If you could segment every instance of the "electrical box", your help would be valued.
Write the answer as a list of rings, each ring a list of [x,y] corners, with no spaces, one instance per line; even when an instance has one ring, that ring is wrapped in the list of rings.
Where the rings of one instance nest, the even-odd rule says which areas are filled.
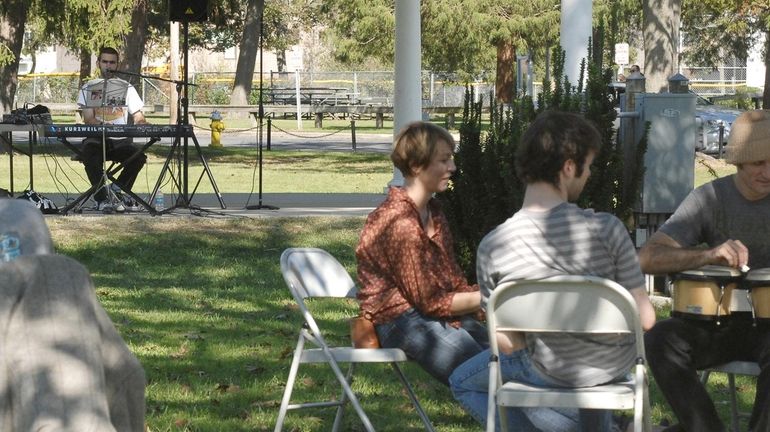
[[[696,130],[695,109],[696,95],[689,93],[682,94],[666,93],[654,94],[642,93],[636,97],[637,111],[641,113],[641,121],[636,122],[635,136],[641,138],[646,121],[651,123],[644,163],[645,170],[640,199],[637,205],[637,211],[643,213],[673,213],[686,196],[692,191],[694,184],[694,163]]]

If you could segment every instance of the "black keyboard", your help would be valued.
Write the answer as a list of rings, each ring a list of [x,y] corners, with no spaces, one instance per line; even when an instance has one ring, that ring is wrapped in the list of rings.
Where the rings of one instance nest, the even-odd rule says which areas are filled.
[[[189,136],[192,132],[192,125],[154,125],[150,124],[146,125],[80,125],[48,125],[44,126],[46,137],[59,138],[85,138],[100,137],[104,136],[109,137],[166,137]]]

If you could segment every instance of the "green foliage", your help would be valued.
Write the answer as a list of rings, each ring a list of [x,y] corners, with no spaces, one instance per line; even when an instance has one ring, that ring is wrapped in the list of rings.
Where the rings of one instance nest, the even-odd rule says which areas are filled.
[[[559,77],[552,87],[547,85],[538,99],[537,109],[529,97],[521,97],[508,106],[492,104],[489,132],[482,136],[480,122],[481,102],[472,104],[473,94],[467,92],[459,148],[456,157],[457,172],[450,188],[438,196],[443,202],[454,236],[458,260],[471,280],[475,280],[475,262],[476,248],[485,234],[508,218],[521,207],[526,185],[519,181],[514,169],[519,138],[537,113],[551,109],[580,113],[595,124],[602,136],[602,146],[593,163],[592,175],[579,200],[579,205],[614,214],[625,221],[631,216],[643,173],[642,164],[646,143],[644,139],[637,147],[634,166],[625,168],[622,150],[615,138],[613,123],[617,117],[607,88],[612,76],[612,70],[603,68],[602,53],[604,48],[602,40],[598,40],[589,51],[589,58],[582,63],[579,85],[573,87],[564,74],[564,53],[558,49],[554,50],[554,77]],[[628,183],[624,185],[624,170],[631,170]]]
[[[15,57],[8,46],[4,43],[0,43],[0,67],[2,67],[12,63]]]
[[[130,31],[131,14],[135,0],[72,0],[68,1],[56,0],[32,2],[34,9],[30,11],[32,30],[33,44],[61,43],[76,52],[84,49],[90,52],[96,52],[100,46],[109,46],[122,47],[122,36]]]
[[[766,1],[762,0],[743,1],[739,2],[723,0],[704,0],[695,2],[684,1],[682,5],[682,31],[687,48],[682,54],[684,59],[687,63],[714,67],[730,57],[745,59],[752,45],[758,42],[759,38],[768,28],[767,21],[770,16]]]

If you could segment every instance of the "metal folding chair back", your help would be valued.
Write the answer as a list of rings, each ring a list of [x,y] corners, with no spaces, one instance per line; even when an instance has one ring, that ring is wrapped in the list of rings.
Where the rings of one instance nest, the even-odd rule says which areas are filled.
[[[498,286],[490,298],[487,310],[487,320],[491,349],[487,431],[495,431],[495,413],[499,411],[502,430],[507,430],[504,407],[567,407],[591,409],[634,409],[634,431],[650,431],[649,408],[643,334],[636,304],[628,291],[613,281],[589,276],[560,276],[540,280],[511,282]],[[584,388],[544,388],[516,382],[502,383],[499,362],[499,350],[495,336],[498,331],[545,332],[565,332],[587,334],[629,334],[635,337],[636,364],[632,366],[633,371],[632,378],[628,381]]]
[[[284,279],[298,306],[304,322],[300,330],[278,416],[275,428],[276,432],[281,431],[288,411],[303,408],[336,406],[337,410],[333,426],[334,432],[340,429],[345,406],[349,403],[353,406],[366,431],[375,431],[374,427],[351,388],[355,363],[390,363],[427,430],[434,431],[430,421],[418,401],[412,388],[398,364],[409,360],[401,349],[356,349],[351,346],[335,347],[329,345],[305,301],[311,298],[355,298],[356,290],[355,284],[343,266],[325,250],[314,248],[290,248],[285,250],[281,256],[281,268]],[[338,399],[330,401],[310,402],[291,404],[291,397],[299,366],[308,363],[325,363],[330,367],[343,390]],[[339,363],[348,363],[347,373],[343,374]],[[311,348],[305,348],[309,341]]]

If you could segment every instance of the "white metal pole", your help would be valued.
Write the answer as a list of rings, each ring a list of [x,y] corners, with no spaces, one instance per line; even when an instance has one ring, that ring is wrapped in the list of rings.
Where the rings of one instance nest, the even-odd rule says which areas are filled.
[[[394,107],[394,137],[403,127],[412,122],[422,120],[421,73],[421,46],[420,1],[414,0],[395,0],[395,84]],[[394,167],[393,179],[389,182],[389,186],[401,186],[405,182],[402,173]]]
[[[565,53],[565,61],[564,70],[569,80],[572,85],[577,85],[579,80],[580,66],[582,59],[588,59],[588,43],[591,35],[592,19],[592,0],[561,0],[561,17],[560,34],[561,46]]]
[[[302,129],[301,105],[300,94],[300,72],[298,68],[295,72],[295,95],[296,107],[297,125],[298,131]]]

